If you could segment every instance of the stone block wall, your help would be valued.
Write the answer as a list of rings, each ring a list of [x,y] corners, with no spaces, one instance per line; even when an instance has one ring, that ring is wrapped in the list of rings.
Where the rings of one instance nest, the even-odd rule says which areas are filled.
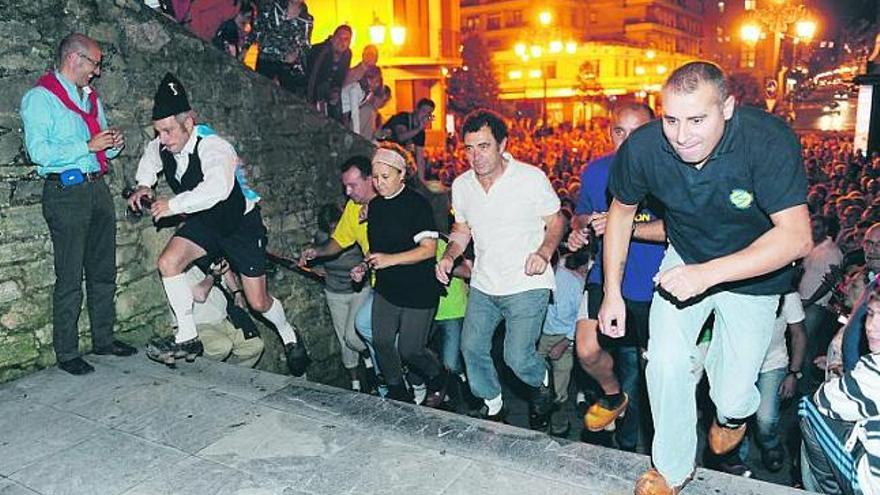
[[[24,150],[19,110],[21,97],[51,64],[59,40],[74,30],[96,39],[104,50],[103,74],[93,83],[102,97],[110,125],[119,127],[126,135],[126,149],[111,165],[110,184],[115,197],[117,224],[117,334],[128,340],[140,343],[153,334],[169,333],[168,310],[154,261],[170,235],[168,228],[157,232],[148,219],[133,223],[125,219],[121,189],[133,183],[138,160],[145,144],[154,136],[151,123],[152,95],[166,71],[174,72],[185,85],[201,122],[209,123],[220,134],[231,141],[247,165],[247,172],[255,189],[261,194],[263,218],[269,231],[269,249],[291,255],[312,238],[318,206],[341,198],[338,168],[351,154],[368,152],[370,144],[313,111],[310,106],[283,91],[136,0],[6,0],[0,22],[0,382],[55,364],[51,343],[52,247],[40,205],[42,184]],[[283,301],[289,318],[302,329],[314,361],[308,378],[326,383],[341,383],[344,378],[338,356],[338,348],[319,284],[281,269],[269,277],[270,292]],[[283,372],[279,340],[273,330],[262,326],[267,349],[259,368]],[[84,310],[79,323],[82,350],[90,349],[87,314]],[[162,183],[160,194],[168,191]]]

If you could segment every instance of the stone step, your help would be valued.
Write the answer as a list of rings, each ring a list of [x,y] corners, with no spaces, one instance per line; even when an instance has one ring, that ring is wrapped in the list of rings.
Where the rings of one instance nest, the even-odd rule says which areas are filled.
[[[311,494],[370,493],[403,494],[627,494],[650,461],[644,456],[550,437],[545,434],[343,390],[290,377],[201,360],[170,370],[139,355],[129,358],[87,356],[97,372],[78,378],[51,368],[0,386],[0,432],[0,493],[258,493]],[[700,469],[685,494],[786,494],[798,490]]]

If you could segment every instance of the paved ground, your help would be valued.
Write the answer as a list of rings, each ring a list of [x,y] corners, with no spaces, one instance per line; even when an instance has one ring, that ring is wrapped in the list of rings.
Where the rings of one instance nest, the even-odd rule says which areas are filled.
[[[646,457],[550,437],[511,426],[499,425],[310,383],[303,380],[201,360],[172,371],[139,355],[132,358],[87,356],[98,371],[85,377],[73,377],[54,368],[0,386],[0,495],[49,494],[173,494],[408,494],[631,494],[633,479],[648,466]],[[685,494],[795,494],[795,490],[703,470]]]

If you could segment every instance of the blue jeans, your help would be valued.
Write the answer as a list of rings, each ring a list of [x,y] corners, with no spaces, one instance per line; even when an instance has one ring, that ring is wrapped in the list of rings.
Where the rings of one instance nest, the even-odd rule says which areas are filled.
[[[540,387],[547,372],[547,366],[537,353],[537,343],[540,337],[550,294],[550,289],[537,289],[504,296],[491,296],[471,287],[463,328],[461,348],[472,393],[477,397],[486,400],[501,396],[501,387],[491,355],[492,338],[496,328],[503,318],[506,324],[504,343],[504,361],[521,381],[532,387]]]
[[[375,355],[375,350],[373,345],[372,326],[372,308],[374,296],[373,290],[369,290],[369,292],[363,301],[355,316],[355,329],[364,341],[372,359],[374,366],[377,366],[377,361]],[[378,375],[378,368],[375,369]]]
[[[434,330],[440,343],[439,352],[442,363],[446,370],[453,374],[459,374],[464,372],[461,355],[461,336],[464,318],[453,318],[455,319],[437,320],[434,323]]]
[[[774,329],[775,316],[779,295],[750,295],[720,291],[683,305],[671,302],[657,291],[651,305],[649,328],[654,329],[648,342],[647,387],[655,429],[652,453],[653,464],[672,486],[680,484],[694,468],[697,445],[696,423],[697,419],[695,392],[697,381],[693,368],[698,359],[697,337],[710,313],[715,312],[713,332],[705,362],[705,370],[710,386],[710,397],[716,406],[718,419],[722,422],[751,416],[758,408],[761,396],[755,384]],[[671,245],[660,267],[660,272],[684,264]]]
[[[760,373],[757,381],[757,385],[761,398],[755,418],[756,426],[755,438],[761,448],[765,450],[778,448],[780,444],[778,429],[780,399],[778,393],[779,388],[787,374],[786,368],[780,368]],[[749,441],[747,436],[740,448],[740,457],[747,460],[749,451]]]

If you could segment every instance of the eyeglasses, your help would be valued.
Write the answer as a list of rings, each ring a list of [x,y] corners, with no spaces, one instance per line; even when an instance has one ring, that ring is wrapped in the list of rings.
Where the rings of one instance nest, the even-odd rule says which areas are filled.
[[[77,52],[77,54],[81,57],[85,59],[92,64],[95,68],[100,68],[102,64],[102,61],[97,61],[93,59],[87,55],[81,52]]]

